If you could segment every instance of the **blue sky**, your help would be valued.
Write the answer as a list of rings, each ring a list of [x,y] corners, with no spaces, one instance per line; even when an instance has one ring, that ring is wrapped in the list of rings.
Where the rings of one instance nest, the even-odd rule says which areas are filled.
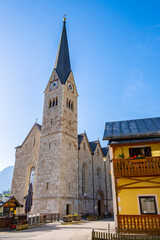
[[[67,13],[67,30],[72,70],[74,75],[79,95],[78,104],[78,125],[79,133],[86,131],[90,141],[103,138],[104,125],[106,121],[122,120],[160,116],[160,4],[160,0],[136,0],[132,1],[124,0],[70,1],[29,0],[25,1],[17,0],[0,0],[0,79],[1,87],[0,100],[1,104],[0,111],[0,170],[10,165],[14,165],[15,157],[15,147],[21,144],[38,117],[39,124],[42,120],[43,102],[44,98],[43,93],[52,71],[54,64],[58,48],[62,27],[62,19],[64,14]],[[103,147],[108,143],[101,141]]]

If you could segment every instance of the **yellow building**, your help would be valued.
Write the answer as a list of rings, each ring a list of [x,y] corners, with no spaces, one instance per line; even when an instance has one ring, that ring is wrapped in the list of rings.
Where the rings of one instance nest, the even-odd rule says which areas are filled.
[[[142,119],[126,121],[107,122],[105,126],[104,136],[103,140],[109,140],[109,148],[111,164],[112,180],[113,198],[115,222],[117,230],[120,232],[131,232],[160,233],[160,118],[151,118],[147,119]]]

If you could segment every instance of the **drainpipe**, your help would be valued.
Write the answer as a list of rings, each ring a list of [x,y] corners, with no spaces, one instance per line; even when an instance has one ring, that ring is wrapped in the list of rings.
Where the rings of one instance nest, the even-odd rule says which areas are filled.
[[[108,159],[104,158],[104,163],[105,177],[105,182],[106,196],[106,200],[107,206],[106,204],[107,215],[108,213],[108,197],[107,186],[107,182],[106,169],[106,160]]]
[[[94,194],[94,172],[93,159],[93,152],[92,155],[92,175],[93,189],[93,212],[95,216],[95,207]]]

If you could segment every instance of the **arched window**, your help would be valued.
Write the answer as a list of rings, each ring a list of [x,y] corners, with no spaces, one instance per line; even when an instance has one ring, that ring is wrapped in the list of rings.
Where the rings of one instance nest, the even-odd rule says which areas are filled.
[[[55,104],[55,99],[53,97],[53,101],[52,105],[54,108]]]
[[[49,102],[49,108],[51,108],[52,104],[51,99]]]
[[[87,165],[85,164],[83,164],[82,169],[82,192],[83,196],[85,192],[86,194],[87,188]]]
[[[73,112],[73,102],[71,102],[71,109]]]
[[[29,182],[30,184],[31,182],[33,186],[34,182],[35,172],[35,167],[32,167],[30,171]]]
[[[56,107],[58,104],[58,97],[56,97]]]
[[[102,177],[101,169],[99,168],[97,168],[97,175],[100,180]]]
[[[69,104],[68,99],[67,97],[66,106],[67,108]]]

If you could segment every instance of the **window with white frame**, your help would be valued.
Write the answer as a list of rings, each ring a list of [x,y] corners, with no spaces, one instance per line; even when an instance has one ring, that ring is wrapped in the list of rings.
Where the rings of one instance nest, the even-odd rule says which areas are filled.
[[[139,198],[140,210],[141,214],[157,214],[157,212],[156,201],[155,196],[139,196]]]

